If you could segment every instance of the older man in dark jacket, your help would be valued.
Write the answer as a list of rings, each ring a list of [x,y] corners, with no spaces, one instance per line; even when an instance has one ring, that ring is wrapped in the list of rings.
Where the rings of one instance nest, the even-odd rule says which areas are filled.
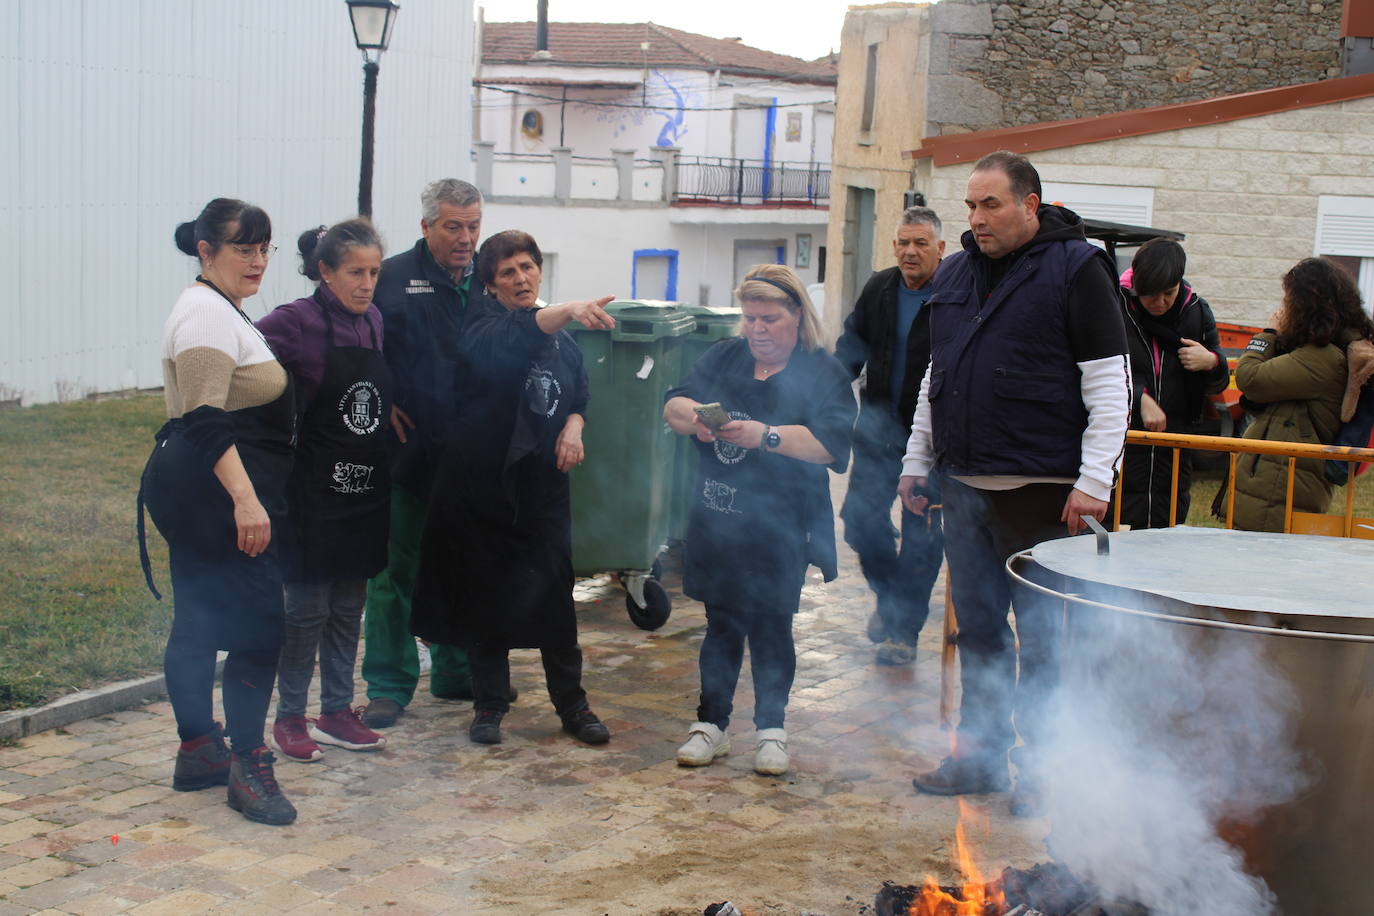
[[[444,179],[429,184],[422,193],[422,238],[410,249],[384,261],[374,300],[384,320],[384,355],[393,375],[396,395],[391,425],[398,438],[392,465],[392,491],[388,567],[369,583],[365,624],[365,649],[362,670],[369,700],[362,721],[371,728],[390,727],[405,712],[419,681],[418,652],[410,628],[411,594],[415,581],[432,477],[453,405],[460,358],[459,341],[464,328],[471,284],[472,263],[480,232],[482,197],[477,188],[464,180]],[[465,652],[455,646],[431,645],[430,693],[443,698],[472,698],[471,676]]]
[[[924,306],[945,248],[939,217],[928,207],[911,207],[903,212],[892,244],[898,266],[874,273],[865,286],[836,346],[836,355],[853,378],[865,375],[860,391],[861,405],[854,437],[854,462],[842,514],[847,544],[855,550],[877,606],[867,625],[870,638],[880,644],[875,657],[879,664],[900,665],[914,661],[918,636],[928,616],[930,595],[943,558],[943,539],[938,512],[919,517],[902,507],[900,534],[890,517],[919,385],[930,358],[929,316]]]

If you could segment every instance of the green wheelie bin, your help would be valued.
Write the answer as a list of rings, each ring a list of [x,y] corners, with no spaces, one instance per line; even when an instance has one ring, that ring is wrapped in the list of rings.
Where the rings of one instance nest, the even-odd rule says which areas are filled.
[[[683,342],[696,326],[695,318],[677,309],[675,303],[615,300],[606,307],[617,323],[610,331],[588,329],[576,323],[568,326],[582,351],[591,395],[584,435],[585,461],[571,472],[573,568],[580,575],[609,571],[617,573],[625,587],[627,612],[635,625],[651,631],[663,625],[671,613],[670,599],[657,578],[657,557],[668,537],[670,484],[675,462],[676,437],[662,420],[663,395],[682,378]]]
[[[702,354],[718,341],[738,335],[741,313],[740,307],[714,307],[683,304],[677,308],[695,318],[696,328],[684,339],[681,376],[685,377]],[[676,543],[685,539],[697,463],[697,450],[687,436],[677,436],[674,465],[671,483],[668,540]]]

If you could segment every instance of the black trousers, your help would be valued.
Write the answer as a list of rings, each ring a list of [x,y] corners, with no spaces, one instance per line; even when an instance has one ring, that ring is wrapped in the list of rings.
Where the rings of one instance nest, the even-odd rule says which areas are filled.
[[[581,685],[582,665],[582,654],[579,646],[575,643],[570,646],[540,649],[548,693],[557,713],[564,718],[588,706],[585,690]],[[504,714],[509,710],[510,678],[509,649],[474,648],[467,651],[471,670],[475,710],[496,712]]]
[[[1006,753],[1019,733],[1026,747],[1016,762],[1031,761],[1046,732],[1045,710],[1058,681],[1058,651],[1061,623],[1055,602],[1036,595],[1018,595],[1014,604],[1004,562],[1013,554],[1042,542],[1067,536],[1067,527],[1059,518],[1071,487],[1067,484],[1031,484],[1008,490],[979,490],[951,478],[943,479],[946,545],[958,631],[957,643],[963,689],[957,738],[961,755],[983,757],[989,767],[1006,766]],[[1008,622],[1008,607],[1015,615],[1017,630],[1014,638]]]

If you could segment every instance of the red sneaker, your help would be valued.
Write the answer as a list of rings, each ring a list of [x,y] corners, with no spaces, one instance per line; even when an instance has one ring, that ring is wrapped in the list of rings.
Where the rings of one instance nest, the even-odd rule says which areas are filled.
[[[275,721],[270,739],[271,746],[285,758],[298,762],[313,762],[322,759],[323,753],[307,729],[307,721],[303,715],[281,717]]]
[[[310,727],[309,734],[317,743],[337,746],[354,751],[367,751],[380,749],[386,745],[386,738],[363,725],[361,718],[361,709],[345,709],[334,712],[322,714]]]

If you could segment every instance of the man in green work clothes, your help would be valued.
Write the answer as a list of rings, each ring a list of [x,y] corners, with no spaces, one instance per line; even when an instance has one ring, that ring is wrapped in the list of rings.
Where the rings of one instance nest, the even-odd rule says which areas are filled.
[[[465,324],[472,280],[472,261],[478,245],[483,201],[478,188],[458,179],[442,179],[431,183],[422,191],[422,238],[410,249],[384,261],[374,297],[384,321],[383,349],[396,393],[391,420],[399,445],[393,456],[388,567],[369,583],[365,619],[365,647],[362,671],[369,701],[362,720],[370,729],[393,726],[411,700],[419,680],[418,652],[410,627],[411,599],[435,463],[438,459],[447,418],[452,413],[458,362],[458,343]],[[471,699],[471,677],[466,653],[458,647],[435,644],[430,647],[432,663],[430,692],[445,699]]]

